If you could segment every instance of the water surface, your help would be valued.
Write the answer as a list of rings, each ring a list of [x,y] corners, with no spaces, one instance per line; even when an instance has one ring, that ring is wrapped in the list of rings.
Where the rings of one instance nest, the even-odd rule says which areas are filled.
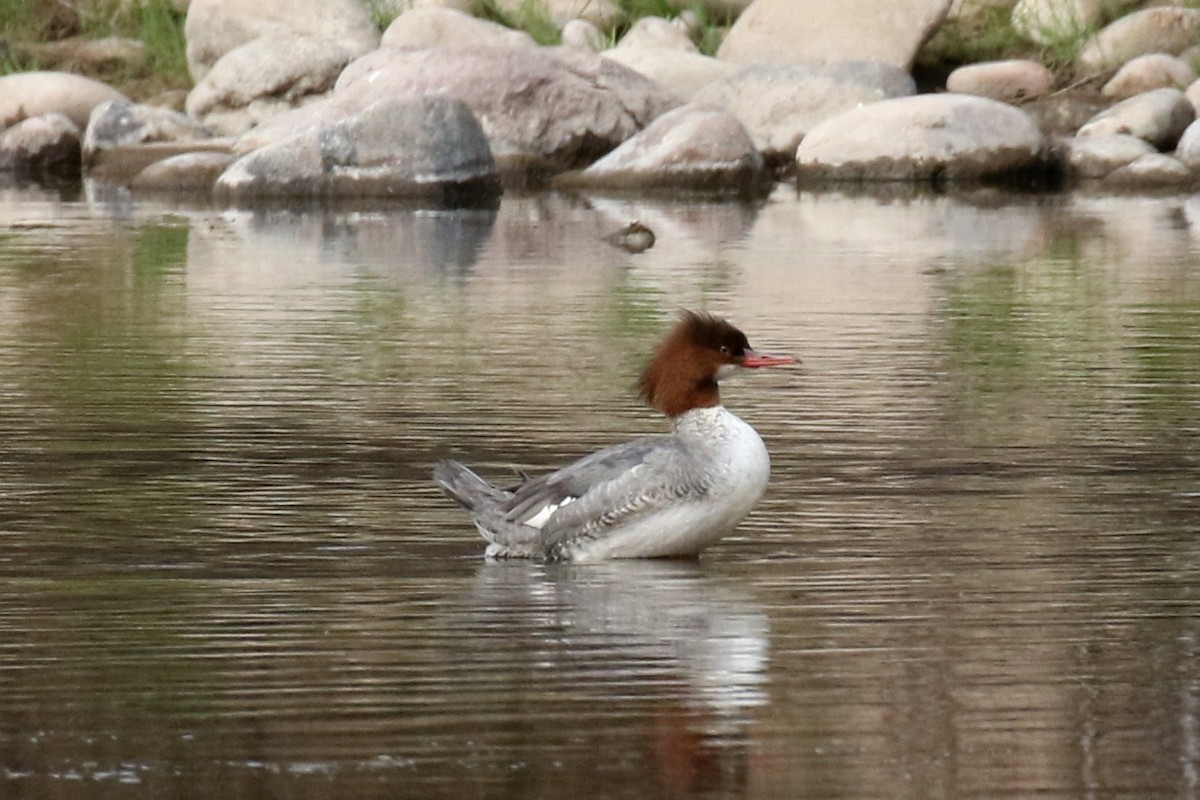
[[[1196,797],[1200,782],[1200,201],[1190,198],[971,195],[877,198],[780,190],[761,206],[644,203],[564,196],[506,197],[498,209],[217,210],[13,188],[0,193],[0,797],[15,797],[1054,797]],[[487,563],[470,522],[427,479],[436,459],[456,456],[504,480],[664,426],[636,401],[632,379],[679,307],[711,309],[743,326],[756,348],[795,352],[803,367],[746,376],[723,387],[726,403],[760,430],[773,456],[773,481],[758,511],[697,563],[618,563],[596,566]],[[611,247],[601,237],[636,217],[657,231],[656,247],[636,256]]]

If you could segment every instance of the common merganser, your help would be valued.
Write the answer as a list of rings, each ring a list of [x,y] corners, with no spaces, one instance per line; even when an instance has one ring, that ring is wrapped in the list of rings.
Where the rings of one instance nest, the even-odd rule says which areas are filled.
[[[720,405],[718,382],[741,370],[797,363],[794,357],[758,353],[751,349],[746,336],[729,322],[708,314],[684,311],[678,323],[663,340],[637,382],[643,398],[671,420],[671,434],[643,437],[598,451],[554,473],[527,479],[511,490],[495,487],[455,460],[441,461],[432,475],[445,494],[469,510],[480,533],[489,542],[485,553],[490,558],[519,557],[550,560],[591,561],[616,558],[692,557],[733,529],[748,514],[766,489],[771,465],[766,448],[756,430]]]

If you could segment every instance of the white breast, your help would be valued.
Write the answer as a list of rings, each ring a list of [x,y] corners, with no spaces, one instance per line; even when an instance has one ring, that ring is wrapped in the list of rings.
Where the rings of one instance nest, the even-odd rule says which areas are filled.
[[[579,543],[569,548],[569,557],[576,561],[602,560],[606,558],[677,557],[695,555],[734,528],[751,510],[765,491],[770,471],[769,455],[757,431],[720,406],[690,411],[675,419],[675,434],[693,443],[696,461],[706,490],[700,498],[675,501],[611,532],[603,538]]]

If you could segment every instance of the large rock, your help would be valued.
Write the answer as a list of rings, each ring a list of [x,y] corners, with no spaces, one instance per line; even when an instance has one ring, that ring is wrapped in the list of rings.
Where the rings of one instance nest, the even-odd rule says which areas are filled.
[[[797,165],[801,179],[846,180],[956,180],[990,178],[1041,167],[1044,156],[1046,141],[1032,120],[1016,107],[974,95],[933,94],[887,100],[864,106],[831,119],[813,129],[797,149]]]
[[[381,97],[435,93],[448,95],[464,101],[480,120],[498,159],[529,160],[553,170],[585,166],[617,146],[664,112],[680,104],[676,97],[643,75],[593,53],[573,48],[474,47],[403,51],[383,49],[357,60],[346,68],[335,87],[333,103],[361,107]]]
[[[0,133],[0,171],[12,172],[18,175],[52,174],[79,177],[81,164],[79,129],[71,119],[60,113],[54,112],[23,120]]]
[[[619,47],[603,51],[602,56],[613,60],[650,78],[683,100],[690,100],[705,87],[719,79],[727,77],[740,70],[740,66],[694,52],[688,52],[675,49],[663,49],[643,47]]]
[[[9,127],[25,119],[52,113],[64,114],[81,130],[86,127],[93,108],[107,101],[129,101],[126,96],[106,84],[84,77],[67,73],[34,71],[0,76],[0,129]]]
[[[452,9],[433,6],[412,9],[402,14],[392,22],[382,36],[381,47],[420,49],[444,46],[468,47],[477,45],[534,47],[538,45],[529,34]]]
[[[1077,136],[1125,134],[1135,136],[1148,142],[1160,150],[1170,150],[1195,118],[1195,111],[1183,92],[1177,89],[1164,88],[1141,94],[1120,102],[1096,115],[1079,129]]]
[[[1070,142],[1067,157],[1067,166],[1072,176],[1091,180],[1103,178],[1115,170],[1125,166],[1146,155],[1154,154],[1158,151],[1145,140],[1124,134],[1075,137]]]
[[[299,2],[295,0],[191,0],[185,27],[188,67],[194,81],[199,82],[219,59],[236,48],[266,35],[279,34],[303,35],[331,40],[354,57],[378,48],[380,33],[359,0],[322,0],[318,2]]]
[[[1125,63],[1109,81],[1102,87],[1101,93],[1106,97],[1119,98],[1127,98],[1153,89],[1171,87],[1185,89],[1198,78],[1191,66],[1181,59],[1162,53],[1153,53],[1136,57]]]
[[[186,103],[187,113],[222,135],[237,135],[281,112],[301,104],[329,90],[354,53],[331,39],[302,36],[291,33],[277,33],[268,35],[239,46],[222,57],[189,94]]]
[[[736,117],[728,112],[685,106],[663,114],[645,129],[582,172],[564,176],[556,182],[557,186],[579,188],[632,189],[643,191],[695,190],[708,192],[745,193],[766,186],[771,176],[749,135]]]
[[[108,101],[95,109],[89,121],[83,140],[83,159],[85,164],[94,160],[99,152],[113,148],[153,142],[170,142],[187,141],[210,138],[211,134],[208,129],[181,113],[159,107],[122,101]]]
[[[935,33],[947,14],[951,0],[844,0],[834,3],[823,0],[757,0],[744,11],[729,31],[718,52],[718,58],[745,63],[772,61],[790,62],[856,60],[882,61],[908,71],[922,44]]]
[[[972,94],[1012,103],[1042,96],[1053,88],[1055,79],[1053,74],[1045,65],[1022,58],[965,65],[953,70],[947,78],[946,85],[947,92]]]
[[[136,191],[147,191],[173,193],[189,193],[210,194],[218,177],[234,162],[235,158],[231,153],[210,151],[182,153],[155,162],[147,166],[135,175],[130,182],[130,187]]]
[[[1127,165],[1117,168],[1102,179],[1105,186],[1129,189],[1149,189],[1180,188],[1195,182],[1195,177],[1189,168],[1175,158],[1163,153],[1155,153],[1142,156]]]
[[[910,95],[916,91],[912,77],[899,68],[878,62],[838,62],[829,64],[766,64],[747,67],[709,84],[694,95],[692,101],[698,105],[729,110],[737,116],[750,133],[760,151],[770,160],[792,160],[799,143],[810,130],[826,120],[859,106],[885,99]]]
[[[1136,56],[1159,52],[1176,55],[1195,44],[1200,32],[1200,10],[1176,7],[1155,7],[1133,12],[1106,26],[1088,41],[1081,50],[1076,61],[1079,68],[1086,72],[1099,72],[1118,67]]]
[[[382,101],[347,119],[308,130],[282,142],[253,152],[232,164],[217,181],[214,192],[221,198],[236,201],[258,198],[409,197],[455,203],[496,197],[499,191],[495,165],[482,130],[467,105],[446,96],[427,96]]]

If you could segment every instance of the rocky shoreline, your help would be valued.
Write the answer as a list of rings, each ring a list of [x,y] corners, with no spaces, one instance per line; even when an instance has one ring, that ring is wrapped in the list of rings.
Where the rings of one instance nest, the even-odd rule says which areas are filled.
[[[185,193],[237,204],[289,199],[410,198],[442,204],[491,202],[507,187],[542,187],[617,192],[758,196],[782,178],[813,186],[890,182],[1092,186],[1120,190],[1184,190],[1200,184],[1200,85],[1193,64],[1200,59],[1200,11],[1183,6],[1140,6],[1100,27],[1105,4],[1080,0],[985,0],[992,11],[1001,4],[1031,40],[1070,36],[1095,26],[1078,51],[1069,85],[1036,60],[1014,59],[968,64],[949,72],[943,84],[919,93],[911,72],[920,49],[941,27],[971,11],[965,0],[846,0],[836,5],[783,0],[747,1],[713,57],[701,54],[695,43],[695,12],[638,19],[610,48],[601,25],[613,25],[612,4],[565,0],[553,5],[563,44],[541,47],[529,35],[461,11],[472,3],[414,1],[381,33],[359,0],[333,0],[314,5],[285,0],[191,0],[185,25],[189,71],[195,81],[182,110],[135,102],[107,84],[67,72],[34,71],[0,77],[0,170],[14,176],[80,176],[139,193]]]

